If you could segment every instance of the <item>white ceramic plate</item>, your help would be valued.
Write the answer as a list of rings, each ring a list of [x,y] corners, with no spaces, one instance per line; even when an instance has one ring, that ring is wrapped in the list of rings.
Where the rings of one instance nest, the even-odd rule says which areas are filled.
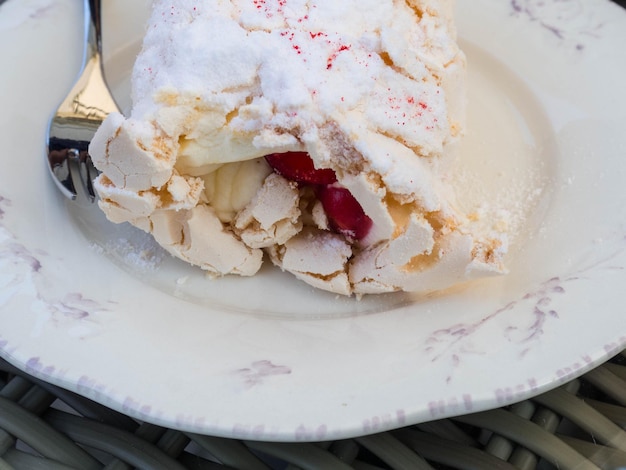
[[[252,279],[228,278],[209,282],[198,272],[164,255],[148,238],[127,227],[112,226],[94,209],[80,209],[66,203],[51,184],[44,161],[44,137],[48,117],[75,77],[80,47],[80,3],[73,0],[9,0],[0,7],[0,143],[0,352],[4,358],[37,377],[75,391],[138,418],[199,433],[269,440],[327,440],[380,431],[413,423],[483,410],[526,398],[567,381],[602,362],[626,345],[626,92],[623,86],[626,70],[626,12],[605,0],[458,0],[459,32],[470,63],[470,129],[458,178],[464,202],[508,223],[513,236],[508,275],[471,284],[440,295],[419,299],[400,294],[354,300],[317,292],[270,267]],[[127,94],[128,69],[145,14],[145,1],[117,2],[106,3],[108,76],[122,102]]]

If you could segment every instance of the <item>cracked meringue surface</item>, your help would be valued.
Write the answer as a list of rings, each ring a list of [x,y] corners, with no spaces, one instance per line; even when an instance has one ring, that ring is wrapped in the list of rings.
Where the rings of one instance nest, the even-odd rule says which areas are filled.
[[[457,210],[448,178],[465,125],[465,57],[457,45],[450,0],[348,0],[340,2],[317,0],[183,0],[175,2],[156,0],[132,77],[132,109],[129,117],[111,114],[99,129],[89,149],[95,164],[103,172],[94,183],[100,196],[100,206],[112,222],[128,222],[148,232],[170,253],[217,276],[229,274],[252,275],[259,270],[266,252],[273,263],[315,287],[345,295],[405,291],[430,292],[473,278],[505,272],[506,234],[474,232],[465,215]],[[294,181],[271,166],[264,156],[306,152],[317,170],[333,170],[336,181],[323,187]],[[348,191],[371,222],[358,238],[349,230],[338,230],[333,208],[321,204],[323,190]]]

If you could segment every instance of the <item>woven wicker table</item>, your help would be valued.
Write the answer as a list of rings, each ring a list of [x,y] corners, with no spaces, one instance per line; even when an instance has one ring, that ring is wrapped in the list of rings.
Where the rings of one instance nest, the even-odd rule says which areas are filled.
[[[139,422],[72,393],[30,377],[4,361],[0,361],[0,469],[124,469],[131,468],[154,469],[339,469],[377,470],[388,469],[609,469],[626,468],[626,387],[626,353],[622,353],[581,377],[538,397],[503,408],[408,427],[385,433],[332,442],[308,443],[272,443],[243,441],[190,434]]]

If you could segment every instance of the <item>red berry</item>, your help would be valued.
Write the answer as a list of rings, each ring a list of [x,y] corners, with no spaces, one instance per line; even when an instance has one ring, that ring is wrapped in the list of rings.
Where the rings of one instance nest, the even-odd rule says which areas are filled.
[[[316,169],[310,156],[305,152],[288,152],[284,153],[275,153],[265,156],[266,160],[273,169],[277,173],[289,180],[300,183],[317,184],[331,184],[337,181],[335,173],[332,169]]]
[[[361,206],[348,189],[342,187],[332,186],[322,186],[318,188],[317,195],[324,209],[329,220],[329,224],[331,229],[347,237],[355,240],[359,240],[365,237],[368,233],[373,223],[371,219],[365,214]]]

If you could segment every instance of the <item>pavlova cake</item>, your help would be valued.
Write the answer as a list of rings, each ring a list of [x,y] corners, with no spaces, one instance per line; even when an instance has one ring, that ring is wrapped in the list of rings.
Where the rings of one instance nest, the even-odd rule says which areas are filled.
[[[90,145],[90,153],[101,174],[95,182],[101,208],[112,222],[128,222],[146,231],[170,253],[215,275],[255,275],[265,258],[312,286],[344,295],[405,291],[426,292],[442,289],[459,282],[504,271],[505,238],[497,233],[476,233],[455,202],[449,174],[464,127],[466,64],[456,40],[450,0],[179,0],[175,2],[156,0],[132,77],[132,109],[129,116],[109,114]]]

